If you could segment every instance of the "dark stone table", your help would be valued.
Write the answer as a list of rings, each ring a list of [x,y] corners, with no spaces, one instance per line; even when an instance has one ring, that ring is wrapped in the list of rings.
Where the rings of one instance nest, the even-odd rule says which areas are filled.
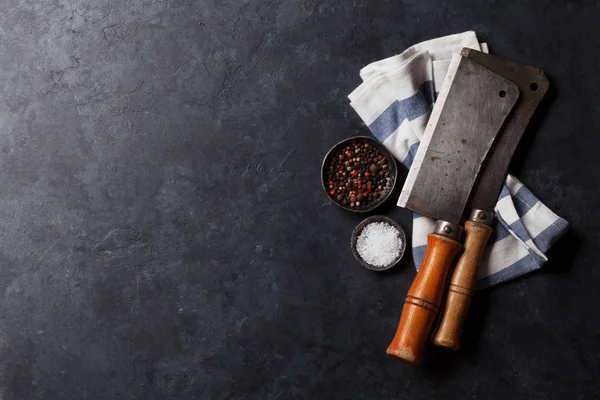
[[[504,6],[497,2],[375,1],[225,1],[7,0],[0,5],[0,225],[0,393],[2,399],[591,399],[600,397],[600,321],[598,317],[600,266],[592,251],[600,250],[599,201],[600,7],[592,2],[513,2]],[[370,62],[395,54],[418,41],[473,28],[497,55],[544,68],[554,87],[544,118],[532,125],[511,169],[542,200],[571,223],[571,230],[551,251],[544,270],[479,293],[466,328],[464,349],[456,354],[430,348],[423,367],[408,366],[384,354],[396,326],[403,299],[414,274],[411,259],[392,272],[379,274],[362,269],[354,260],[348,245],[352,229],[362,219],[330,204],[320,186],[320,163],[327,149],[342,138],[368,132],[345,98],[360,82],[358,69]],[[395,208],[387,212],[411,232],[411,214]]]

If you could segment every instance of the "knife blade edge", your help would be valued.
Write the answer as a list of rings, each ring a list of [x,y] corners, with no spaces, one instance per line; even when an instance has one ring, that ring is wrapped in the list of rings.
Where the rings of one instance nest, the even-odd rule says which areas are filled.
[[[448,71],[444,80],[436,101],[433,108],[427,125],[413,161],[397,203],[401,207],[406,207],[412,189],[417,179],[418,172],[427,152],[430,143],[438,123],[445,103],[459,66],[461,59],[461,55],[454,55],[449,66]]]

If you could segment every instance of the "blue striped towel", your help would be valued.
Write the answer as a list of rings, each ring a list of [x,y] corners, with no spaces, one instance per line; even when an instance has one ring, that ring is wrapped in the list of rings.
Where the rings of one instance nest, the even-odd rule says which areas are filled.
[[[403,165],[410,168],[430,115],[432,106],[448,70],[452,56],[459,54],[463,47],[487,52],[487,45],[478,41],[475,32],[469,31],[463,33],[439,38],[416,44],[400,54],[368,65],[359,72],[364,82],[348,96],[352,106],[377,139],[382,142]],[[568,230],[568,223],[554,213],[540,201],[515,177],[508,175],[495,208],[496,216],[493,237],[489,240],[478,274],[478,287],[481,288],[503,282],[540,268],[547,261],[546,252],[556,240]],[[435,221],[415,213],[413,219],[413,234],[412,241],[414,262],[417,270],[421,264],[425,253],[427,235],[434,230]]]

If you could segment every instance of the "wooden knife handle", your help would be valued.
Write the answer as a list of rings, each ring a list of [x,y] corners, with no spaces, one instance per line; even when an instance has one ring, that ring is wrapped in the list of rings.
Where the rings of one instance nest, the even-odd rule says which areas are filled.
[[[477,272],[487,242],[492,232],[492,228],[484,223],[471,221],[466,221],[464,228],[466,235],[464,245],[464,250],[458,261],[450,280],[445,304],[442,311],[440,323],[433,339],[433,344],[455,350],[460,349],[460,339],[463,327],[473,295],[475,291]]]
[[[409,289],[403,308],[397,331],[391,343],[387,349],[387,354],[395,356],[414,364],[420,364],[424,347],[427,342],[441,302],[449,269],[455,256],[462,246],[458,241],[436,233],[428,234],[427,248],[422,264],[414,280]]]

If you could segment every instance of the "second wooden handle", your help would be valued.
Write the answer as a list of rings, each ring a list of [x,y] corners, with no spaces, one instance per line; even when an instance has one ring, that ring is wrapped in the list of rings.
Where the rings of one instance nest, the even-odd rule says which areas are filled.
[[[448,272],[454,258],[461,246],[459,241],[434,233],[428,235],[427,249],[422,263],[413,282],[410,287],[404,305],[396,334],[387,350],[387,354],[398,357],[410,363],[419,364],[421,360],[423,350],[427,342],[441,302]]]
[[[464,250],[457,263],[450,280],[445,304],[441,316],[440,323],[433,339],[433,344],[455,350],[460,349],[460,339],[463,327],[475,289],[478,267],[484,252],[486,244],[492,232],[492,228],[480,222],[467,221],[464,228],[466,233],[464,245]]]

